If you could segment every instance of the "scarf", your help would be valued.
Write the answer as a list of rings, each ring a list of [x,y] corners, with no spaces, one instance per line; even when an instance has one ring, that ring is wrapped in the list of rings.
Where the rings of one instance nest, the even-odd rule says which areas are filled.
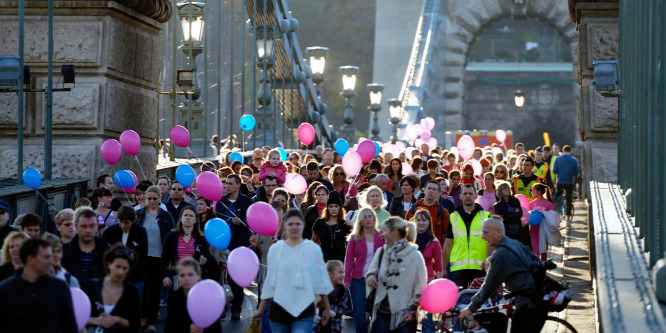
[[[387,277],[389,277],[399,274],[399,265],[402,260],[397,257],[397,253],[404,249],[404,248],[408,246],[407,242],[404,238],[387,247],[387,251],[386,255],[388,256]]]
[[[416,243],[418,246],[418,250],[422,253],[423,253],[427,245],[431,242],[433,238],[431,234],[428,231],[420,233],[417,234]]]

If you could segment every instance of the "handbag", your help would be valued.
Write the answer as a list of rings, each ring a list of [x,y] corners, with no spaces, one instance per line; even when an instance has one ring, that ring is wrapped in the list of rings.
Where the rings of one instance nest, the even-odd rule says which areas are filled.
[[[228,304],[234,301],[234,296],[229,284],[228,283],[228,273],[224,272],[221,276],[220,280],[220,284],[223,290],[224,290],[226,302]]]
[[[365,301],[365,312],[369,312],[371,313],[374,307],[375,300],[376,296],[376,292],[377,288],[373,288],[370,292]],[[378,284],[379,282],[379,274],[383,257],[384,251],[382,247],[379,258],[379,263],[376,272],[376,277]]]

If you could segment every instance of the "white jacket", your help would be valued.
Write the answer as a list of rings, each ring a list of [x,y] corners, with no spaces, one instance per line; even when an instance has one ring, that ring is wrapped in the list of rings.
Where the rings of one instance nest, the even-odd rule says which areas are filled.
[[[543,212],[544,218],[542,222],[539,226],[539,253],[547,253],[547,245],[554,245],[559,244],[562,240],[562,236],[559,230],[560,222],[561,222],[560,215],[553,210]]]

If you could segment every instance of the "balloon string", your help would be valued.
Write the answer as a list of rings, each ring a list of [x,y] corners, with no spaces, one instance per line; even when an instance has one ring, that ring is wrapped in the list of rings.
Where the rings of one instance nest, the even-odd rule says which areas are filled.
[[[37,189],[36,192],[47,204],[57,212],[59,212],[59,210],[48,201]]]
[[[125,191],[122,192],[125,194],[128,204],[132,205],[131,204],[131,202],[128,195]],[[116,171],[114,166],[112,164],[111,166],[114,172],[114,176],[113,178],[115,182],[115,175],[117,171]]]
[[[197,160],[203,163],[205,163],[202,159],[197,156],[192,150],[190,146],[188,146],[187,149],[189,153],[193,155],[196,159]]]
[[[360,174],[360,171],[359,174],[358,174],[354,177],[354,181],[351,183],[350,183],[346,193],[345,197],[349,195],[350,191],[352,186],[355,186],[356,182],[356,180]]]
[[[143,169],[141,165],[137,156],[135,154],[134,158],[137,163],[138,164],[143,177],[143,180],[147,180],[147,178]]]
[[[239,219],[241,224],[245,226],[247,228],[254,233],[254,231],[244,222],[231,210],[222,202],[220,201],[217,202],[227,209],[227,211],[233,215],[233,217],[235,217]],[[224,216],[224,214],[220,214],[223,216]]]

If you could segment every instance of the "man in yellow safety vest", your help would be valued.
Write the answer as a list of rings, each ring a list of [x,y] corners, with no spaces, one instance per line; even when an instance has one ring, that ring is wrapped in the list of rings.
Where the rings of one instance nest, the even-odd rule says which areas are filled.
[[[535,174],[534,173],[534,160],[527,156],[523,162],[523,172],[520,176],[513,178],[513,191],[514,195],[521,194],[525,195],[529,200],[533,199],[531,192],[533,186],[537,183],[543,183],[543,179]]]
[[[458,285],[467,288],[474,279],[485,275],[482,265],[488,256],[494,249],[489,247],[482,237],[481,228],[483,221],[490,217],[490,213],[484,210],[480,205],[475,203],[477,195],[474,186],[470,184],[466,184],[462,188],[460,196],[462,203],[451,215],[449,221],[446,238],[443,247],[443,268],[450,264],[450,274],[448,278]],[[446,270],[443,275],[447,277]]]

